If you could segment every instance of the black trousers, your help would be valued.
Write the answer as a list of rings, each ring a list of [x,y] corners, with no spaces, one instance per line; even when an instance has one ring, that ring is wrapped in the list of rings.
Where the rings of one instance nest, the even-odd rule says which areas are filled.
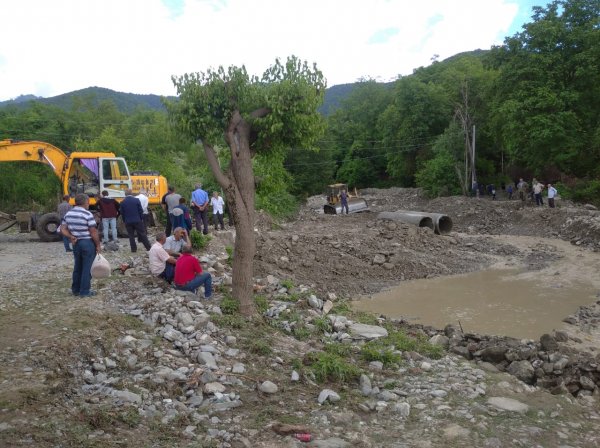
[[[131,251],[133,252],[137,251],[137,246],[135,238],[135,234],[137,233],[137,236],[140,243],[143,244],[146,250],[150,250],[151,246],[146,233],[145,226],[143,221],[132,223],[127,223],[126,227],[129,239]]]
[[[194,215],[196,230],[202,230],[204,235],[209,233],[208,210],[201,210],[197,207],[194,207]]]

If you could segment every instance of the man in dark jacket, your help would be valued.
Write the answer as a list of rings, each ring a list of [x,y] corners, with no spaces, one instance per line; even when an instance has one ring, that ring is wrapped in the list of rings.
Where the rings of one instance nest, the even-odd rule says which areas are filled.
[[[118,242],[117,227],[117,218],[119,214],[119,204],[115,199],[107,197],[110,195],[105,189],[102,193],[102,197],[98,202],[98,206],[102,220],[103,232],[103,238],[102,243],[105,244],[109,242],[109,227],[112,234],[112,239],[114,242]]]
[[[131,252],[137,252],[137,247],[135,239],[135,233],[137,233],[138,241],[143,244],[146,250],[150,250],[151,246],[148,240],[144,224],[143,213],[143,209],[140,200],[133,196],[132,190],[128,189],[125,194],[127,195],[120,205],[120,213],[125,224],[127,231],[130,243]]]

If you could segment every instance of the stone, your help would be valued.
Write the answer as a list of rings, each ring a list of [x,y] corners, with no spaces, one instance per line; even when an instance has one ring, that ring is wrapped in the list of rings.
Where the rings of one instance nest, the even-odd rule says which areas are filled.
[[[226,387],[222,384],[218,382],[212,382],[205,384],[203,388],[203,391],[208,394],[223,393],[226,389]]]
[[[523,403],[513,399],[505,397],[490,397],[487,401],[487,403],[497,409],[506,411],[515,412],[523,414],[529,410],[529,406]]]
[[[432,369],[432,365],[429,362],[423,361],[420,366],[421,370],[426,371],[430,371]]]
[[[372,264],[377,265],[382,265],[386,262],[386,258],[385,255],[381,254],[376,254],[373,259],[373,260]]]
[[[442,398],[446,397],[448,394],[448,392],[444,390],[440,389],[438,389],[430,392],[430,395],[434,396],[432,397]]]
[[[198,361],[201,365],[205,365],[210,368],[213,369],[217,370],[218,368],[216,361],[212,353],[208,352],[199,352],[197,357]]]
[[[580,383],[583,389],[589,390],[592,391],[596,388],[596,386],[593,380],[588,377],[584,376],[581,376],[579,380]]]
[[[371,361],[369,364],[369,369],[371,370],[378,371],[382,371],[383,369],[383,362],[379,361]]]
[[[320,310],[323,308],[323,302],[320,298],[319,300],[315,295],[310,295],[307,300],[309,306],[313,308],[313,309]]]
[[[331,403],[336,402],[340,400],[342,398],[336,392],[330,389],[323,389],[320,393],[318,397],[318,400],[319,404],[323,404],[326,401],[333,402]]]
[[[352,323],[348,328],[350,333],[353,338],[358,339],[365,339],[370,340],[388,336],[388,332],[385,328],[378,326],[359,323]]]
[[[232,373],[241,374],[243,374],[245,371],[245,367],[243,363],[235,363],[232,368]]]
[[[184,326],[188,326],[193,325],[194,321],[193,316],[188,312],[179,312],[176,317],[177,321],[181,323]]]
[[[292,382],[296,382],[300,380],[300,376],[298,372],[294,370],[293,369],[291,376],[291,380]]]
[[[557,342],[555,338],[549,334],[543,334],[540,338],[541,349],[547,352],[552,352],[557,351],[559,347]]]
[[[451,424],[443,429],[443,433],[444,437],[448,439],[463,438],[468,437],[470,433],[469,429],[462,427],[456,424]]]
[[[139,395],[135,393],[125,390],[113,390],[111,394],[113,396],[118,399],[126,402],[142,404],[142,397]]]
[[[507,372],[516,377],[522,381],[528,384],[532,384],[535,377],[535,371],[533,367],[529,361],[524,360],[522,361],[515,361],[510,364],[507,369]]]
[[[361,374],[360,379],[360,389],[363,396],[368,396],[370,395],[372,391],[372,387],[370,379],[367,375],[363,374]]]
[[[330,300],[326,300],[323,305],[322,309],[323,315],[327,315],[330,312],[334,305],[332,301]]]
[[[495,373],[499,372],[499,369],[491,363],[483,361],[483,362],[478,363],[478,366],[482,369],[488,372]]]
[[[392,410],[396,413],[400,415],[401,417],[405,418],[409,417],[410,413],[410,404],[406,402],[400,402],[395,404]]]
[[[438,334],[436,335],[435,335],[429,339],[429,343],[436,346],[440,346],[446,348],[450,347],[449,346],[449,338],[444,335]]]
[[[264,381],[259,387],[259,390],[264,393],[271,394],[275,394],[278,390],[278,386],[274,383],[270,381],[266,380],[268,381]]]
[[[483,361],[487,361],[493,363],[498,363],[504,361],[506,352],[508,351],[508,347],[495,346],[491,346],[493,347],[488,347],[475,354],[476,356],[479,355]]]
[[[183,339],[183,334],[180,332],[174,329],[168,329],[163,335],[163,337],[167,340],[172,342],[174,341]]]

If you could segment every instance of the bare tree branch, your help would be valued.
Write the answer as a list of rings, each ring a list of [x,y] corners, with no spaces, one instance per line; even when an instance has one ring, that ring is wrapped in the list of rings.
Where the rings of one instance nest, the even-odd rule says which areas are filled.
[[[219,164],[218,158],[214,149],[213,146],[203,142],[203,146],[208,163],[215,178],[219,184],[223,189],[227,189],[230,185],[230,181],[226,175],[222,171]]]

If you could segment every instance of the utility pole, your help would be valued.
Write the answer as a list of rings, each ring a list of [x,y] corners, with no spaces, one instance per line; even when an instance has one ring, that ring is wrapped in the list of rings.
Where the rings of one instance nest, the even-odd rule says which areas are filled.
[[[472,142],[472,185],[473,187],[476,183],[477,179],[476,173],[475,154],[475,148],[476,148],[475,144],[476,140],[476,127],[477,126],[473,125]],[[479,197],[479,188],[476,188],[476,196]]]

